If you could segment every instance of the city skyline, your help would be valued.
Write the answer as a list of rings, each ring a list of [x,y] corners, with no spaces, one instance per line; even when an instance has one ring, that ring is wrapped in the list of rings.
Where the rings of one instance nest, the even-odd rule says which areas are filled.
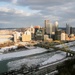
[[[59,27],[66,27],[66,23],[67,23],[73,27],[74,27],[75,18],[74,15],[75,9],[74,11],[75,7],[75,1],[73,0],[65,0],[67,1],[63,0],[64,1],[56,0],[37,0],[39,1],[35,0],[0,0],[0,28],[14,28],[27,27],[31,25],[37,25],[44,26],[44,20],[49,19],[51,23],[52,22],[54,25],[55,21],[58,21],[59,23]]]

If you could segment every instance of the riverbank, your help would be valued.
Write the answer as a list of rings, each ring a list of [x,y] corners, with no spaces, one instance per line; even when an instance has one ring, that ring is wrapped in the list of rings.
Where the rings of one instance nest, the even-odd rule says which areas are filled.
[[[1,44],[0,47],[0,54],[4,54],[14,52],[25,50],[28,50],[36,48],[36,47],[31,44],[27,42],[20,42],[16,43],[12,42],[8,42],[8,43]]]
[[[36,46],[47,49],[49,49],[53,47],[59,48],[57,47],[62,48],[67,48],[75,46],[75,41],[71,42],[65,43],[58,43],[50,42],[52,43],[46,42],[39,42],[39,43],[34,46]]]
[[[0,43],[0,48],[7,47],[11,46],[15,44],[14,42],[9,42],[11,41],[8,42]]]
[[[55,49],[50,49],[54,47],[58,48],[56,47],[63,48],[67,48],[75,46],[75,40],[74,42],[64,43],[65,44],[61,43],[63,44],[51,42],[50,43],[48,42],[38,42],[38,44],[36,40],[35,42],[31,41],[33,42],[20,42],[16,43],[12,42],[5,43],[2,45],[1,43],[0,48],[1,46],[0,50],[0,54],[4,54],[13,52],[25,50],[29,49],[33,49],[37,47],[39,47],[47,49],[50,51],[53,51]]]

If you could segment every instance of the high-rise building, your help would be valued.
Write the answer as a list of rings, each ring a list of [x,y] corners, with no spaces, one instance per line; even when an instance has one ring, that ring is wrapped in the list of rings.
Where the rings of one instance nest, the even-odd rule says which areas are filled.
[[[46,33],[50,35],[51,38],[52,30],[52,23],[49,23],[46,28]]]
[[[55,31],[59,30],[58,29],[58,22],[56,20],[55,25]]]
[[[56,34],[55,33],[55,25],[52,25],[52,33]]]
[[[74,36],[75,34],[75,28],[72,28],[73,32]]]
[[[50,25],[50,20],[45,20],[45,34],[47,31],[47,27],[49,23]]]
[[[74,28],[70,27],[70,34],[73,34],[73,29]]]
[[[35,40],[44,40],[44,28],[39,28],[41,29],[38,29],[35,35]]]
[[[70,35],[70,27],[67,23],[66,26],[66,34]]]
[[[55,33],[55,40],[61,40],[61,30],[57,30]]]

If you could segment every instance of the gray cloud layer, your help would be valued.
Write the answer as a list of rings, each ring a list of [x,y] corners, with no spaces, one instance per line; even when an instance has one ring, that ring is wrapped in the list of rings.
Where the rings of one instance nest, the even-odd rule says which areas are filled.
[[[74,26],[75,18],[74,14],[75,16],[75,0],[61,0],[63,1],[59,0],[0,0],[1,1],[12,3],[12,4],[25,7],[26,6],[27,6],[32,10],[39,10],[39,13],[29,15],[29,16],[24,15],[26,16],[24,16],[21,14],[22,15],[14,13],[16,11],[12,9],[10,9],[14,11],[9,12],[11,11],[6,12],[4,11],[0,11],[0,17],[1,15],[0,20],[1,21],[3,21],[1,22],[0,21],[0,25],[2,24],[3,26],[3,23],[2,22],[5,22],[4,25],[4,26],[8,26],[8,27],[10,26],[11,28],[13,24],[14,26],[12,27],[19,27],[17,26],[21,27],[22,25],[22,27],[27,25],[27,26],[31,24],[37,25],[38,24],[44,26],[43,23],[44,19],[49,19],[53,22],[57,20],[59,23],[59,25],[63,27],[67,23],[72,24],[70,25]]]

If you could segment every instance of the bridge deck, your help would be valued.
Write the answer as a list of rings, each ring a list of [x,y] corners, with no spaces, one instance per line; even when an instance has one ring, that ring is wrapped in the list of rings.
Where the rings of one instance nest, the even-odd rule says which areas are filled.
[[[70,49],[63,48],[65,47],[61,48],[52,46],[49,48],[54,48],[52,49],[63,51],[68,53],[73,54],[75,55],[75,51],[71,51]]]

